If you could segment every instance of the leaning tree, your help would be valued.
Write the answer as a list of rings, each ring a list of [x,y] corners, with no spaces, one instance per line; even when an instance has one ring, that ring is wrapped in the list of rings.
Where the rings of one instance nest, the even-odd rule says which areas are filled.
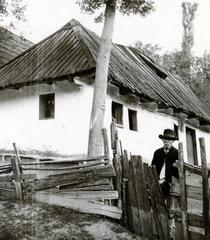
[[[100,41],[100,45],[96,63],[95,82],[91,116],[90,123],[89,135],[88,150],[88,156],[96,156],[101,155],[102,149],[102,131],[104,119],[105,109],[105,105],[107,90],[107,86],[108,70],[109,64],[112,45],[112,39],[114,27],[115,16],[117,11],[125,15],[136,14],[143,16],[145,16],[153,10],[153,6],[154,4],[152,0],[77,0],[77,2],[82,10],[82,11],[93,14],[100,9],[104,9],[104,15],[103,13],[104,22],[103,29]]]

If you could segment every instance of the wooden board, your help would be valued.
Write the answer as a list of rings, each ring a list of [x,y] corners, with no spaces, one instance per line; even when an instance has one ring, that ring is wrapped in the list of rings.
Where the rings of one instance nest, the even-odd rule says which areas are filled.
[[[92,181],[92,180],[76,183],[76,184],[71,182],[69,183],[64,184],[56,186],[57,190],[59,191],[67,189],[86,189],[90,190],[92,189],[90,188],[97,190],[113,190],[113,186],[110,184],[110,180],[107,178],[99,178]],[[89,187],[90,189],[88,189]]]
[[[156,170],[154,167],[150,167],[146,164],[144,164],[144,169],[146,180],[147,178],[149,192],[151,197],[151,204],[157,228],[158,233],[161,240],[168,240],[169,238],[169,233],[168,216],[167,209],[160,188],[157,175]]]
[[[33,199],[37,201],[50,204],[64,207],[69,208],[85,213],[97,214],[105,216],[116,219],[120,219],[122,214],[122,210],[116,207],[112,206],[105,205],[102,203],[98,201],[94,200],[81,198],[82,199],[76,198],[77,199],[72,198],[69,194],[52,193],[52,192],[49,193],[45,191],[41,191],[33,194]]]
[[[153,234],[153,230],[152,219],[150,203],[149,197],[146,184],[143,168],[143,164],[142,160],[140,156],[134,156],[131,158],[131,162],[133,171],[134,189],[133,189],[136,193],[136,197],[138,210],[139,214],[139,220],[140,224],[139,227],[141,232],[141,236],[145,237],[152,238]]]
[[[16,197],[16,191],[11,189],[1,188],[0,189],[0,200],[2,200],[15,199]]]
[[[133,165],[132,166],[131,161],[129,161],[129,166],[128,185],[128,220],[129,230],[134,233],[140,236],[141,236],[140,222],[140,218],[138,208],[136,192],[135,190]]]
[[[186,185],[186,194],[187,198],[191,198],[197,200],[203,200],[203,192],[201,187],[190,185]],[[178,183],[174,183],[176,184],[172,184],[171,193],[174,194],[174,193],[176,194],[180,194],[180,188]],[[209,188],[209,192],[210,194],[210,190]]]
[[[50,188],[59,185],[67,183],[72,182],[72,184],[75,184],[91,180],[92,181],[98,180],[98,178],[102,178],[113,177],[115,176],[115,172],[112,165],[108,165],[104,166],[99,166],[92,168],[79,170],[75,170],[68,173],[60,174],[56,175],[52,175],[42,179],[37,179],[33,181],[31,185],[34,190],[38,190]]]

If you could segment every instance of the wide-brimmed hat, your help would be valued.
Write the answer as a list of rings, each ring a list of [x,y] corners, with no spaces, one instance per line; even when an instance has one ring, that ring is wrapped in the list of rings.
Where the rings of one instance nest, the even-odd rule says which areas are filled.
[[[159,137],[160,139],[173,140],[178,140],[178,137],[176,135],[174,130],[170,129],[165,129],[163,135],[160,134]]]

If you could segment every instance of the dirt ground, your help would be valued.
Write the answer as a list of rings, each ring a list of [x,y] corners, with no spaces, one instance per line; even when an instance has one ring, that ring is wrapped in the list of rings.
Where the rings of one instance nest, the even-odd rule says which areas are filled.
[[[69,209],[38,203],[23,203],[15,201],[0,201],[0,240],[78,240],[110,240],[108,239],[117,240],[130,240],[132,239],[141,240],[123,228],[117,223],[106,218],[99,216],[87,214],[83,214]]]

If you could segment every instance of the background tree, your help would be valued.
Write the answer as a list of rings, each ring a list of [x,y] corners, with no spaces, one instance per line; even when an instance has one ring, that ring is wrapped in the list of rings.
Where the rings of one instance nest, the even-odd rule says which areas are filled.
[[[117,10],[123,14],[127,15],[134,14],[139,14],[142,16],[144,16],[150,12],[153,8],[153,2],[150,0],[78,0],[77,2],[83,11],[91,14],[100,9],[105,9],[104,11],[104,23],[102,35],[100,41],[100,45],[99,52],[97,57],[96,66],[95,80],[93,101],[92,108],[90,123],[89,135],[88,150],[88,156],[96,156],[101,155],[102,151],[102,131],[104,119],[105,109],[105,105],[107,90],[107,86],[108,70],[111,50],[112,44],[112,37],[114,28],[115,16]],[[102,19],[103,15],[100,14],[98,19]]]
[[[7,30],[13,29],[17,28],[17,23],[23,21],[25,21],[25,15],[24,17],[25,7],[27,7],[23,4],[22,0],[0,0],[0,44],[2,44],[2,41],[7,41],[9,37],[8,33],[7,35]]]
[[[195,15],[198,5],[199,4],[187,2],[183,2],[182,5],[182,19],[183,31],[181,59],[180,66],[180,75],[185,82],[189,85],[191,85],[191,81],[190,77],[191,77],[190,73],[191,69],[191,62],[192,48],[194,44],[194,27],[193,22],[195,18]]]
[[[25,8],[26,6],[24,5],[22,0],[0,0],[0,24],[1,26],[10,27],[15,27],[15,21],[24,21],[25,19],[24,14]]]

